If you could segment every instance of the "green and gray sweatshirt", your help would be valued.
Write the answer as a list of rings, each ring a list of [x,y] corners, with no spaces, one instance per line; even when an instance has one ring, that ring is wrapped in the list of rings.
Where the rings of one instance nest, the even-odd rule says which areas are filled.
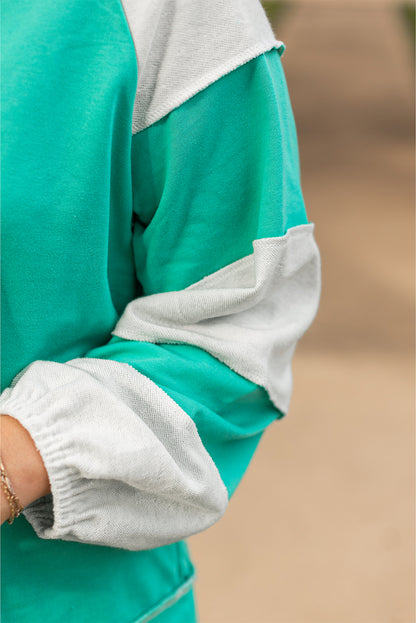
[[[14,417],[29,431],[46,465],[52,492],[30,504],[12,524],[1,525],[2,623],[57,622],[137,623],[155,619],[192,586],[196,574],[185,539],[220,520],[266,428],[288,412],[292,390],[291,363],[297,342],[311,324],[318,309],[321,285],[320,256],[302,196],[296,128],[281,59],[286,44],[276,38],[259,0],[4,0],[2,11],[1,374],[0,412]]]

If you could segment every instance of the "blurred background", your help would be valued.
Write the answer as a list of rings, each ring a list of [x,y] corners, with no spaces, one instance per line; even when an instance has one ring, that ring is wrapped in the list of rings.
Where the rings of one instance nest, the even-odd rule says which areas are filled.
[[[196,588],[201,623],[414,623],[414,609],[414,359],[414,5],[390,0],[291,1],[285,2],[262,2],[277,37],[287,45],[282,58],[298,132],[303,192],[309,220],[315,223],[315,236],[321,252],[323,285],[320,309],[313,325],[297,346],[293,364],[294,388],[289,413],[265,432],[253,460],[224,517],[214,527],[188,540],[199,573]]]

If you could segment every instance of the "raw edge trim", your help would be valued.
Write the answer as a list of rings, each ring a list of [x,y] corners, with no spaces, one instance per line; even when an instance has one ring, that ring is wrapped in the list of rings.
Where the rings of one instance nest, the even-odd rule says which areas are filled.
[[[134,135],[148,127],[176,108],[214,82],[238,67],[272,49],[276,48],[281,58],[287,46],[282,41],[275,39],[272,43],[262,44],[257,44],[234,57],[205,75],[196,83],[186,89],[175,98],[168,103],[152,112],[143,123],[135,121],[133,113],[132,134]]]
[[[152,620],[168,608],[172,606],[191,589],[196,579],[197,575],[195,569],[192,574],[174,593],[163,600],[153,608],[145,614],[138,619],[130,622],[132,623],[147,623]]]

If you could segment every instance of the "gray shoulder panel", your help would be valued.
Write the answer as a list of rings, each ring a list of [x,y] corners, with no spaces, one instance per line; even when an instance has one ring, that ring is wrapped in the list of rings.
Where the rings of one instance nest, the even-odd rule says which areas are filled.
[[[276,39],[270,23],[259,0],[121,0],[135,46],[138,68],[138,81],[133,115],[132,132],[136,133],[158,120],[211,83],[232,70],[266,51],[276,47],[281,55],[285,48],[284,43]]]

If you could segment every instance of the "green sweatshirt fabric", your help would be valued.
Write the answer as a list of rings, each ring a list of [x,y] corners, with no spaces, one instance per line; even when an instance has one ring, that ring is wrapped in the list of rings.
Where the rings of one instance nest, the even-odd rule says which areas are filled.
[[[33,511],[1,526],[1,622],[142,623],[149,620],[169,622],[169,610],[194,585],[195,569],[184,537],[158,536],[158,547],[123,545],[99,527],[111,521],[113,509],[95,520],[87,512],[88,538],[79,537],[76,513],[66,532],[47,533],[56,518],[53,504],[63,501],[76,510],[86,486],[94,490],[94,480],[80,475],[70,458],[83,450],[86,464],[111,453],[108,437],[99,451],[73,435],[71,394],[76,380],[51,388],[47,375],[82,359],[85,365],[97,359],[127,365],[139,387],[142,374],[178,406],[181,413],[190,420],[206,454],[207,474],[216,471],[229,500],[240,482],[267,427],[287,412],[275,404],[264,385],[252,381],[205,348],[180,340],[126,339],[112,332],[129,302],[160,294],[177,293],[253,254],[253,240],[282,238],[308,222],[302,194],[296,128],[281,59],[284,47],[272,47],[224,74],[140,132],[131,133],[138,75],[135,47],[121,2],[68,2],[58,10],[51,0],[33,4],[26,1],[3,4],[2,174],[1,217],[1,380],[0,411],[17,418],[30,431],[52,477],[52,494],[33,503]],[[95,475],[110,497],[118,485],[105,475]],[[58,440],[49,425],[59,418],[62,423]],[[123,483],[133,478],[123,458]],[[152,491],[152,471],[146,477],[146,490]],[[52,397],[42,411],[43,394]],[[174,522],[174,515],[166,514],[166,523]],[[116,368],[121,380],[125,367]],[[314,281],[315,307],[318,287]]]

